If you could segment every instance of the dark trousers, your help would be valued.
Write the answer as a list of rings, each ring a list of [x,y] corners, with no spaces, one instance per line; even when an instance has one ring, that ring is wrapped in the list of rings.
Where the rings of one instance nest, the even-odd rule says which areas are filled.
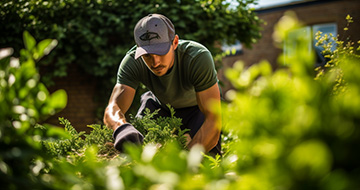
[[[193,138],[202,125],[205,119],[204,115],[200,110],[198,106],[193,106],[191,107],[190,107],[175,109],[175,117],[183,119],[182,120],[182,124],[181,129],[190,129],[189,134],[191,138]],[[140,103],[141,104],[139,109],[136,115],[136,117],[142,117],[144,114],[146,108],[147,108],[152,112],[158,109],[160,109],[157,115],[155,116],[170,117],[171,115],[170,110],[162,106],[158,99],[155,96],[151,91],[148,91],[141,96]],[[217,145],[211,150],[208,152],[212,155],[216,155],[217,154],[221,155],[221,138],[220,136]]]

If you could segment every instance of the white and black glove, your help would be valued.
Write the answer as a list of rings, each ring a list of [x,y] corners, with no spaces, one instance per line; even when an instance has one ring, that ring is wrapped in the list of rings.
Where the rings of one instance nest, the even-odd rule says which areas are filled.
[[[129,123],[125,123],[119,127],[114,131],[113,135],[114,141],[115,139],[114,147],[121,152],[123,152],[124,144],[129,142],[130,143],[139,144],[139,145],[143,143],[143,139],[144,139],[143,135],[132,125]]]

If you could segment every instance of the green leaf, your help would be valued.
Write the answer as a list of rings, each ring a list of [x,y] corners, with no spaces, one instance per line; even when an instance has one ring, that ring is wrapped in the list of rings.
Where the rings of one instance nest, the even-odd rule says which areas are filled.
[[[37,46],[37,48],[38,58],[35,59],[38,59],[45,55],[49,54],[52,49],[58,44],[57,40],[50,39],[47,39],[40,41]]]
[[[36,42],[33,36],[31,36],[31,35],[28,31],[24,31],[23,36],[25,48],[29,51],[30,51],[35,47],[36,43]]]
[[[61,109],[65,108],[65,107],[67,103],[67,95],[65,90],[61,89],[60,89],[51,94],[49,98],[49,106],[56,109]]]
[[[71,135],[65,132],[66,131],[62,128],[48,125],[48,129],[46,135],[49,137],[58,137],[68,139],[72,136]]]

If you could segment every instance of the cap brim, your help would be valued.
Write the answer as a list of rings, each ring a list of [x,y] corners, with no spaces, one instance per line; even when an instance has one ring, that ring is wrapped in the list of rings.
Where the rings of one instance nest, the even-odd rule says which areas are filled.
[[[153,44],[153,45],[137,47],[136,50],[135,55],[135,59],[137,59],[141,56],[145,54],[150,54],[163,55],[167,54],[170,48],[171,44],[170,42],[166,42],[166,43]]]

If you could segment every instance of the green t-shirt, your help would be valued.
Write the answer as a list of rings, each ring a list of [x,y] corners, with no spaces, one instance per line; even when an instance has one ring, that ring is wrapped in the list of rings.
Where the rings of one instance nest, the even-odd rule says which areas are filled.
[[[162,76],[157,76],[151,72],[141,58],[137,59],[134,59],[135,51],[135,47],[128,51],[128,52],[120,64],[117,77],[117,83],[124,84],[136,89],[140,83],[144,84],[158,99],[163,105],[169,104],[175,108],[183,108],[197,105],[196,93],[207,89],[218,82],[214,63],[210,52],[202,45],[196,42],[187,40],[179,40],[179,44],[175,52],[175,59],[174,64],[170,72]]]

